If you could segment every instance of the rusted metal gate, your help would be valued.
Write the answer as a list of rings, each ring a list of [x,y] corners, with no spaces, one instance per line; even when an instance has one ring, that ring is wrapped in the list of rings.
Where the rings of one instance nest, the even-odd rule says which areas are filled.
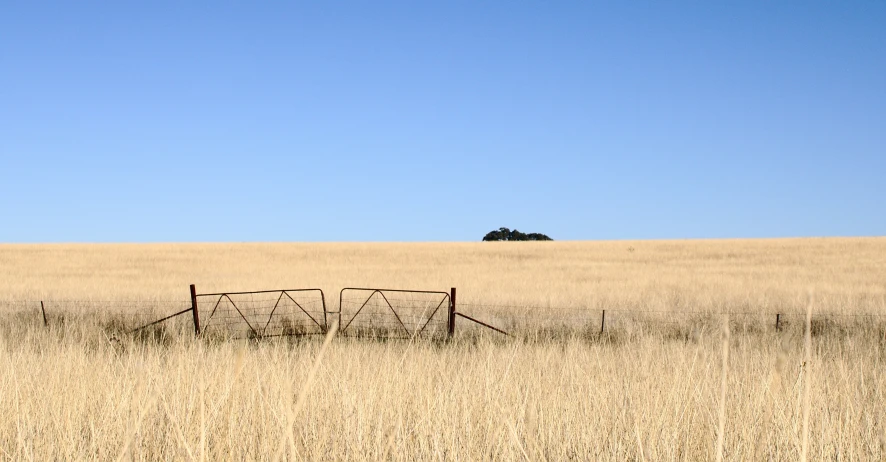
[[[341,335],[346,336],[393,338],[424,338],[443,339],[449,335],[454,306],[449,293],[440,291],[430,291],[362,288],[345,288],[340,291],[339,331]]]
[[[506,335],[509,333],[455,310],[455,287],[450,292],[394,289],[348,288],[340,290],[339,311],[327,311],[325,296],[321,289],[297,289],[197,294],[195,286],[191,284],[191,307],[136,328],[133,332],[162,323],[183,315],[192,315],[195,335],[212,337],[257,339],[271,337],[327,334],[331,327],[331,321],[338,321],[338,335],[355,337],[412,339],[420,338],[441,340],[454,337],[456,316]]]
[[[319,289],[290,289],[246,292],[234,292],[194,295],[194,307],[199,306],[199,314],[203,317],[201,330],[204,335],[212,336],[216,335],[228,338],[261,338],[281,336],[324,334],[328,330],[327,313],[324,292]]]

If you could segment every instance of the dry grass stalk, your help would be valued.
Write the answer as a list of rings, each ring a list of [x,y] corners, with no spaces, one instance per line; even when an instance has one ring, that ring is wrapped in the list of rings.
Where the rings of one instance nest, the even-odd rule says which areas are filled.
[[[810,395],[812,376],[811,370],[812,362],[812,322],[813,296],[810,290],[808,297],[807,307],[805,321],[804,348],[803,377],[804,375],[803,386],[802,430],[802,443],[800,459],[803,462],[808,460],[809,425],[810,403]]]
[[[730,338],[729,317],[725,315],[722,332],[722,347],[721,378],[718,415],[718,427],[716,451],[715,453],[717,462],[723,461],[723,451],[725,436],[726,414],[726,401],[728,381],[729,361],[729,346]]]

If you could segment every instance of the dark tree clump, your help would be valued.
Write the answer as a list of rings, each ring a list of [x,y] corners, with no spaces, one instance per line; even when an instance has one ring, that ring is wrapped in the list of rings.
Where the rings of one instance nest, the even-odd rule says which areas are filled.
[[[550,237],[544,234],[538,233],[530,233],[528,234],[520,232],[517,230],[511,230],[505,227],[492,231],[488,233],[483,237],[483,241],[553,241]]]

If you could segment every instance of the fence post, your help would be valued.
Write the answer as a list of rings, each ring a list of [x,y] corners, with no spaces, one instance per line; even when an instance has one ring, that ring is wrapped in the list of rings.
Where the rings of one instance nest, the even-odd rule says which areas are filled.
[[[601,328],[600,333],[602,334],[604,333],[605,325],[605,317],[606,309],[602,310],[601,323]]]
[[[450,295],[450,303],[448,321],[448,337],[451,338],[453,337],[455,330],[455,324],[456,302],[456,288],[452,287]]]
[[[780,331],[780,313],[777,313],[776,318],[776,331]]]
[[[197,300],[195,285],[191,283],[190,288],[191,300],[193,320],[195,333],[195,336],[199,336],[200,332],[200,327]]]
[[[41,310],[45,327],[48,327],[48,321],[46,315],[44,304],[44,303],[41,299]]]

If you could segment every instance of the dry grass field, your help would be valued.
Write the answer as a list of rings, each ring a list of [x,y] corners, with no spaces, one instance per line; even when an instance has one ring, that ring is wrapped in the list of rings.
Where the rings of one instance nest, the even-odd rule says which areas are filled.
[[[90,302],[188,300],[188,283],[204,292],[319,287],[335,300],[340,287],[353,286],[442,290],[457,286],[460,306],[470,314],[514,327],[585,310],[594,318],[605,308],[615,316],[612,334],[505,338],[491,332],[461,337],[450,343],[321,338],[210,342],[182,333],[160,342],[125,336],[111,340],[102,325],[67,313],[51,312],[49,329],[35,313],[16,312],[7,303],[0,324],[0,456],[8,460],[241,460],[264,459],[358,460],[760,460],[886,460],[886,320],[886,310],[886,238],[512,243],[314,244],[0,245],[0,300],[42,300]],[[806,339],[802,320],[810,302],[814,316],[839,315]],[[790,314],[797,321],[778,332],[772,325],[774,313]],[[653,322],[639,326],[629,322],[635,312],[655,312]],[[746,318],[753,328],[735,323]]]

